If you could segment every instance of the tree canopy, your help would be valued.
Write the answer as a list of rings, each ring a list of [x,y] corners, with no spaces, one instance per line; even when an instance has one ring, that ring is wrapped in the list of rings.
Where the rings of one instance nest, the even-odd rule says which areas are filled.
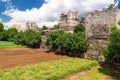
[[[42,30],[48,30],[48,28],[45,24],[42,28]]]
[[[4,29],[4,26],[2,22],[0,22],[0,31],[1,33]]]
[[[119,63],[120,59],[120,30],[116,28],[118,27],[114,26],[116,25],[112,26],[110,30],[111,30],[110,35],[109,41],[106,49],[103,51],[104,55],[105,56],[107,61],[118,61]]]
[[[13,43],[18,44],[26,46],[32,48],[39,48],[40,46],[41,40],[41,36],[39,32],[36,32],[32,30],[28,30],[24,32],[17,32],[19,31],[15,28],[10,28],[7,30],[3,30],[5,31],[0,32],[0,41],[6,41],[15,42]]]
[[[61,24],[56,24],[50,29],[53,30],[58,30],[60,25]]]
[[[14,41],[14,37],[18,32],[19,31],[15,28],[9,28],[7,31],[8,37],[8,41]]]
[[[85,30],[85,28],[83,24],[78,24],[80,25],[76,25],[74,29],[74,31],[75,33],[80,32],[84,32]]]
[[[72,33],[74,34],[70,33],[64,33],[60,31],[56,31],[58,32],[54,32],[49,35],[48,34],[47,43],[46,41],[47,45],[48,45],[52,47],[52,50],[55,49],[57,50],[58,49],[61,51],[63,51],[68,54],[69,54],[69,52],[73,54],[73,55],[78,53],[82,53],[81,54],[85,52],[87,49],[88,45],[83,32],[79,33]]]

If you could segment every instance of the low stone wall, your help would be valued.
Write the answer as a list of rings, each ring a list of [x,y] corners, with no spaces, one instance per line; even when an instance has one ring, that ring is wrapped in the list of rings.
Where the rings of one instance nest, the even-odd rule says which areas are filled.
[[[104,56],[103,55],[98,52],[100,51],[90,49],[88,50],[87,51],[84,55],[84,58],[94,60],[96,60],[100,62],[104,62],[105,60]]]

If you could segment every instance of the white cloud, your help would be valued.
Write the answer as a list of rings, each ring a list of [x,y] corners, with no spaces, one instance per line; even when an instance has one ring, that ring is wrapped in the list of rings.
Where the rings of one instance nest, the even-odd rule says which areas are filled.
[[[80,14],[82,14],[86,12],[92,11],[97,9],[99,10],[103,8],[104,8],[111,3],[113,3],[114,0],[45,0],[45,2],[39,9],[35,8],[31,9],[32,10],[27,9],[26,11],[21,11],[16,9],[10,8],[12,9],[6,10],[4,11],[3,14],[8,16],[12,18],[9,22],[6,23],[6,25],[12,25],[14,23],[19,23],[23,25],[24,24],[25,26],[25,22],[37,22],[41,28],[42,25],[52,26],[56,23],[58,22],[60,14],[63,13],[69,12],[67,11],[70,10],[79,10],[80,12]]]
[[[7,2],[11,0],[9,0],[0,0],[3,2]]]

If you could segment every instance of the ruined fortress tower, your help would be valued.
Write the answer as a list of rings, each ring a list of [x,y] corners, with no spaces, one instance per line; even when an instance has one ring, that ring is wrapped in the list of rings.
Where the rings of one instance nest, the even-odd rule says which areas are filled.
[[[86,17],[85,27],[86,29],[85,28],[86,37],[89,43],[93,44],[96,43],[94,44],[98,43],[96,44],[101,44],[105,45],[107,42],[110,31],[109,29],[111,25],[115,25],[116,24],[120,30],[120,27],[118,26],[118,22],[120,19],[120,10],[117,9],[119,8],[113,8],[110,10],[106,10],[100,11],[94,10],[96,11],[87,14]]]
[[[31,22],[27,22],[26,25],[27,31],[28,29],[38,32],[39,30],[37,24],[35,22],[29,23]]]
[[[66,32],[73,32],[74,31],[74,27],[78,24],[79,24],[79,11],[75,11],[75,12],[70,11],[66,14],[61,14],[59,22],[60,24],[60,30],[62,30]]]

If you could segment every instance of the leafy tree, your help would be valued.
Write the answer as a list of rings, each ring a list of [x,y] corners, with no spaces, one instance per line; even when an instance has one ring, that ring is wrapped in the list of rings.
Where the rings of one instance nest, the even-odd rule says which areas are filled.
[[[114,8],[114,4],[110,4],[108,7],[109,10],[112,10],[110,9]]]
[[[4,26],[2,22],[0,22],[0,32],[4,31]]]
[[[42,30],[48,30],[48,28],[45,24],[42,28]]]
[[[74,29],[74,31],[75,33],[80,32],[84,32],[85,30],[85,28],[83,24],[78,24],[80,25],[76,25]]]
[[[35,48],[39,48],[40,47],[41,39],[41,35],[39,33],[32,30],[29,30],[25,31],[22,38],[23,38],[22,43],[25,43],[23,44],[29,46],[27,47]],[[18,36],[19,36],[19,35],[18,34]],[[21,36],[20,35],[20,37],[21,37]]]
[[[106,58],[106,60],[111,61],[120,61],[120,30],[116,28],[118,27],[114,26],[116,25],[112,26],[110,30],[111,30],[109,41],[107,48],[104,50],[104,55]]]
[[[0,33],[0,41],[7,41],[8,39],[8,35],[6,30],[5,30],[1,32]]]
[[[118,25],[120,25],[120,20],[118,20]]]
[[[32,30],[28,30],[24,32],[18,32],[16,28],[10,28],[7,30],[3,30],[5,31],[0,32],[0,40],[5,41],[10,41],[15,43],[16,44],[26,45],[27,46],[31,48],[39,48],[40,46],[41,41],[41,37],[40,33],[36,32],[35,32]]]
[[[72,34],[70,33],[66,33],[64,34],[59,36],[56,40],[56,45],[57,45],[62,49],[66,49],[67,52],[73,52],[74,54],[74,52],[78,53],[82,53],[86,51],[88,46],[87,43],[87,42],[84,37],[84,34],[80,33],[76,33]]]
[[[14,43],[17,44],[25,45],[24,40],[23,38],[24,34],[23,32],[18,32],[14,37]]]
[[[47,45],[53,46],[51,47],[54,49],[58,49],[58,48],[62,51],[66,51],[66,53],[72,52],[73,53],[82,53],[86,51],[88,46],[87,43],[86,39],[85,38],[84,33],[80,32],[82,33],[72,33],[74,34],[68,33],[64,33],[60,31],[56,32],[55,32],[49,35],[48,34],[47,43],[46,41]]]
[[[59,24],[55,24],[53,27],[53,28],[50,29],[52,30],[58,30],[60,25]]]
[[[50,46],[50,45],[55,48],[56,47],[58,47],[55,42],[58,37],[64,33],[63,31],[58,31],[54,32],[48,35],[47,39],[46,44]]]
[[[18,32],[19,31],[15,28],[9,28],[7,31],[8,39],[6,40],[14,42],[12,41],[14,41],[14,37]]]

